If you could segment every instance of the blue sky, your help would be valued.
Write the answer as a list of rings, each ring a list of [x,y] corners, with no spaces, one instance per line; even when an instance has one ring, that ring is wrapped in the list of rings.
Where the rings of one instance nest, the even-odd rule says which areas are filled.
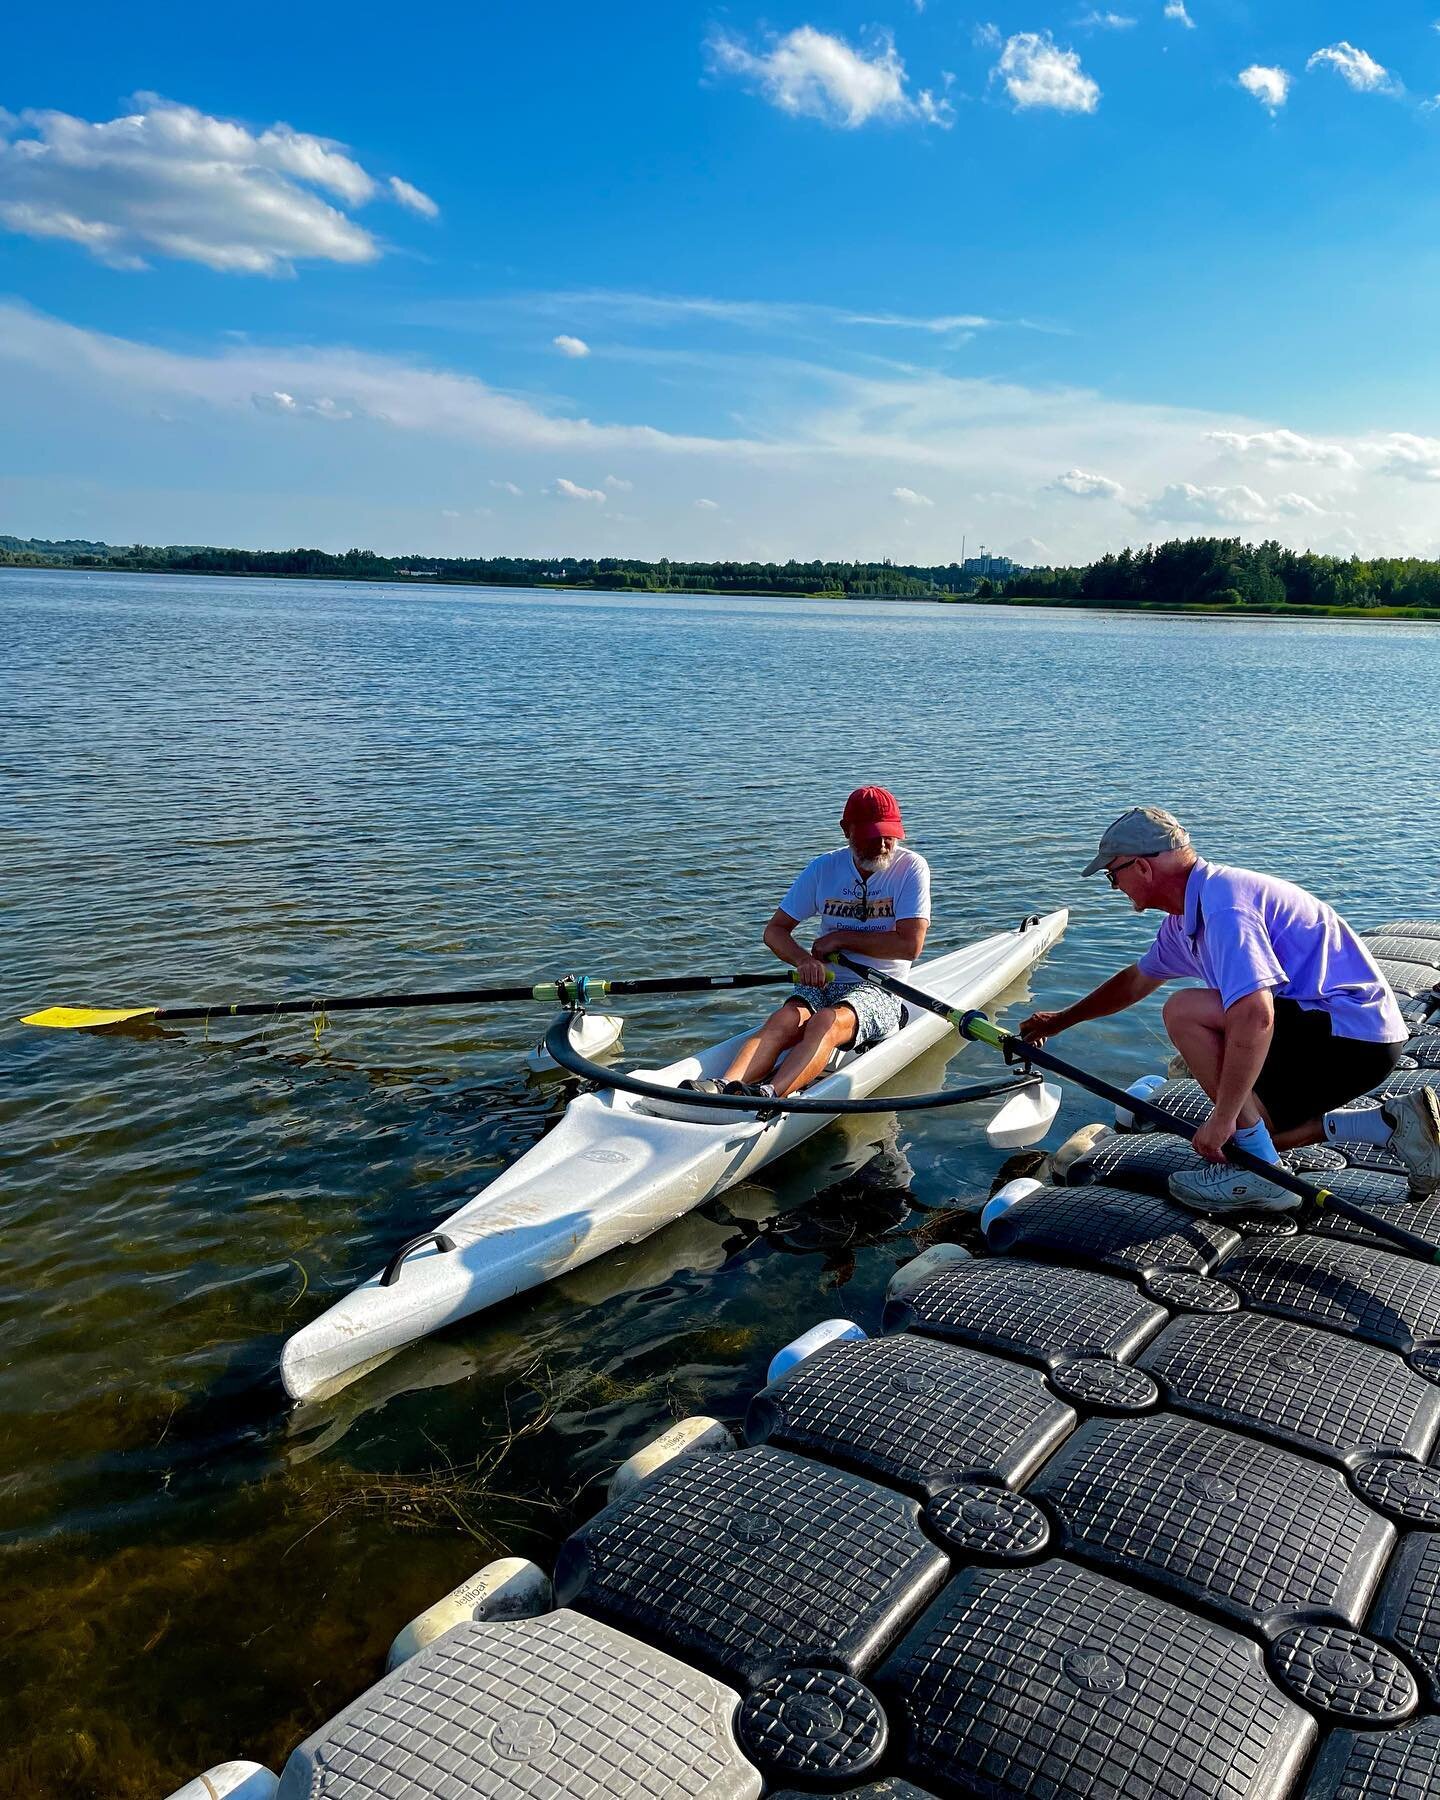
[[[202,17],[194,7],[29,9],[12,21],[0,102],[0,529],[24,534],[466,553],[953,557],[984,542],[1028,560],[1067,559],[1162,536],[1220,530],[1340,551],[1440,552],[1440,396],[1434,326],[1440,150],[1440,0],[1421,7],[1151,0],[958,8],[948,0],[756,10],[729,6],[366,9],[261,5]]]

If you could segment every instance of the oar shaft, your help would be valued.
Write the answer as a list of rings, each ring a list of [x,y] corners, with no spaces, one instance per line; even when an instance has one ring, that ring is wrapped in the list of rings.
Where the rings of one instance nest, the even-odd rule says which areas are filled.
[[[727,989],[744,989],[781,984],[791,985],[795,979],[794,972],[788,969],[783,971],[747,973],[707,977],[667,978],[640,978],[629,980],[603,981],[591,980],[588,985],[591,992],[609,996],[699,992]]]
[[[791,982],[794,976],[788,971],[676,978],[640,978],[630,979],[568,978],[559,982],[402,994],[381,993],[352,996],[311,998],[157,1009],[152,1019],[168,1023],[237,1017],[328,1014],[382,1008],[456,1006],[526,1002],[562,1003],[571,998],[591,999],[612,996],[700,992],[712,990],[749,988]]]
[[[841,952],[835,959],[851,972],[875,982],[908,1003],[929,1011],[949,1022],[957,1031],[962,1029],[961,1021],[970,1015],[897,978],[857,963]]]
[[[554,983],[547,994],[540,989],[519,987],[478,990],[459,990],[409,994],[372,994],[331,998],[322,996],[310,998],[157,1009],[152,1016],[157,1021],[169,1023],[219,1018],[331,1013],[382,1008],[472,1004],[481,1001],[495,1003],[554,998]]]

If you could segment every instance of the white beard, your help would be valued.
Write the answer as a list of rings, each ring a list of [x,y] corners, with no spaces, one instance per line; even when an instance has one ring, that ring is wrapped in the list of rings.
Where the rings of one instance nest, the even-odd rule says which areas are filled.
[[[880,856],[866,858],[857,856],[855,860],[858,869],[867,877],[883,871],[891,865],[894,859],[895,852],[893,850]]]

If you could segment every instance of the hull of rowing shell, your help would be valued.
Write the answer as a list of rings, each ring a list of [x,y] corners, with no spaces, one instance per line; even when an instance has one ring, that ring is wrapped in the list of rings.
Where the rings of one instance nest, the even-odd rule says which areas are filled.
[[[655,1232],[825,1128],[824,1115],[785,1114],[763,1124],[739,1113],[715,1115],[719,1123],[658,1116],[642,1098],[610,1092],[577,1096],[553,1130],[477,1196],[436,1228],[454,1242],[453,1250],[424,1249],[407,1259],[391,1287],[373,1277],[286,1341],[280,1372],[288,1393],[298,1399],[334,1391],[401,1347]],[[916,981],[952,1007],[981,1007],[1026,973],[1063,932],[1068,914],[1061,909],[1025,931],[1004,932],[917,966]],[[806,1098],[860,1099],[874,1094],[951,1029],[933,1013],[914,1011],[896,1034],[815,1083]],[[646,1076],[667,1083],[724,1070],[739,1036]]]

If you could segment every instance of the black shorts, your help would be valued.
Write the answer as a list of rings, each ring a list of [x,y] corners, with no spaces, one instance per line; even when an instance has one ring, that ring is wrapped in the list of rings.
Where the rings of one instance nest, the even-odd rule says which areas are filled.
[[[1329,1013],[1303,1008],[1293,1000],[1277,997],[1274,1001],[1274,1034],[1266,1061],[1255,1084],[1255,1092],[1269,1116],[1272,1129],[1283,1132],[1341,1106],[1370,1090],[1390,1073],[1404,1050],[1404,1041],[1380,1043],[1333,1035]]]

